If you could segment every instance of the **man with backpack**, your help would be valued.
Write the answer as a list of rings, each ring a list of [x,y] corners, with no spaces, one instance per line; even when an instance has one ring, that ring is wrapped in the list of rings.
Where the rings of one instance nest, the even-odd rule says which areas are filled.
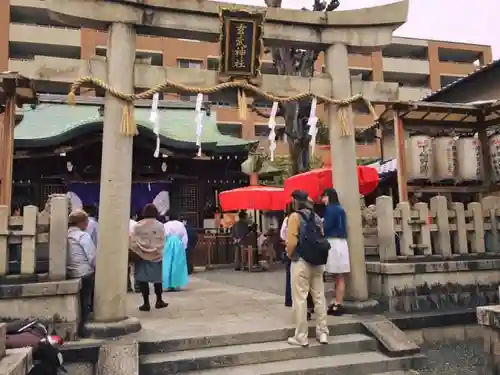
[[[297,190],[292,193],[292,204],[295,211],[288,217],[287,254],[291,261],[291,283],[295,330],[294,336],[288,339],[288,344],[304,347],[308,345],[307,298],[309,291],[313,299],[316,316],[316,338],[322,344],[328,344],[328,332],[323,276],[330,246],[324,236],[320,217],[314,213],[313,204],[308,198],[307,192]]]

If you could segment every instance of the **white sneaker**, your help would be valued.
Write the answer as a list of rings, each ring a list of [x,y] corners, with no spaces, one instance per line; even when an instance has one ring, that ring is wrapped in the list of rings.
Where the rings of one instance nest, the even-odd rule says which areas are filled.
[[[306,339],[305,341],[300,340],[300,342],[297,338],[293,337],[289,337],[288,340],[288,344],[290,345],[297,346],[306,347],[309,345]]]
[[[322,333],[317,336],[318,343],[319,342],[321,344],[328,344],[328,337],[326,333]]]

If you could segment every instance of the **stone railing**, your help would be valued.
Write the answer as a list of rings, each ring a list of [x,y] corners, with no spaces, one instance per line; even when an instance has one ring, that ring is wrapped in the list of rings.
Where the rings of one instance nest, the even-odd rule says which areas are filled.
[[[438,196],[431,199],[430,204],[418,203],[412,207],[407,203],[400,203],[394,208],[391,197],[383,196],[378,198],[375,206],[364,212],[364,231],[366,248],[366,265],[369,291],[372,296],[380,301],[385,309],[392,312],[416,312],[471,308],[478,306],[498,303],[497,287],[500,282],[500,250],[499,242],[500,200],[496,197],[487,197],[480,202],[474,202],[467,204],[448,202],[445,197]]]
[[[18,319],[39,319],[49,326],[50,332],[54,331],[66,340],[71,340],[76,337],[79,315],[78,294],[81,287],[78,279],[66,280],[67,236],[69,204],[66,195],[52,195],[43,211],[39,212],[37,206],[24,206],[22,216],[10,216],[6,206],[0,206],[0,321],[8,321]]]
[[[55,281],[64,280],[66,276],[66,267],[68,212],[68,202],[65,196],[59,196],[51,199],[50,208],[39,213],[37,206],[24,206],[23,216],[9,216],[8,206],[0,206],[0,280],[13,273],[19,274],[26,278],[41,272],[47,273],[45,280]],[[42,267],[36,266],[41,263]]]
[[[23,375],[28,374],[32,366],[32,348],[23,348],[6,350],[6,324],[0,323],[0,374],[5,375]]]
[[[387,196],[378,197],[375,207],[368,207],[363,216],[365,241],[367,249],[371,249],[370,255],[378,254],[380,261],[415,260],[421,259],[434,260],[460,258],[480,255],[498,251],[500,243],[500,198],[494,197],[486,197],[481,203],[473,202],[466,205],[455,202],[448,202],[445,197],[437,196],[431,199],[430,204],[424,203],[417,203],[412,208],[408,202],[399,203],[394,210],[392,198]]]
[[[477,308],[477,318],[478,324],[482,327],[483,339],[484,344],[483,349],[486,356],[483,370],[480,374],[487,375],[496,375],[500,373],[500,305],[493,306],[483,306]]]

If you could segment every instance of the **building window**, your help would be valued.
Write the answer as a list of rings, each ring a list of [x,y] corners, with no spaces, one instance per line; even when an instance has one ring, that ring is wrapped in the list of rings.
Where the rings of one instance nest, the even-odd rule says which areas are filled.
[[[203,63],[199,60],[179,59],[177,59],[177,63],[179,68],[197,69],[201,69]],[[196,101],[196,95],[184,94],[179,94],[179,99],[182,101]]]
[[[136,50],[135,57],[135,63],[140,64],[156,66],[163,66],[163,55],[162,51],[154,51]],[[107,56],[107,47],[103,46],[97,46],[95,50],[95,55],[100,56],[106,58]]]
[[[267,124],[265,125],[255,125],[254,130],[255,136],[258,138],[268,138],[270,132],[270,128]],[[275,131],[277,139],[277,141],[284,141],[284,125],[276,125]]]
[[[207,60],[207,69],[209,70],[213,70],[218,71],[219,69],[219,58],[217,57],[208,57]]]
[[[179,59],[177,59],[177,63],[179,68],[180,68],[201,69],[202,65],[202,62],[199,60]]]
[[[257,108],[272,108],[273,103],[270,101],[263,99],[256,98],[253,103],[253,105]]]
[[[224,135],[232,136],[238,138],[242,138],[242,124],[226,123],[218,123],[217,126],[220,133]]]

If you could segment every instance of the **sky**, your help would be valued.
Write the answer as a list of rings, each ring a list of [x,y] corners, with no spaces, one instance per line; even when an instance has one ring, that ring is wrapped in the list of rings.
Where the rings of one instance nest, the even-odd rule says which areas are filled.
[[[500,59],[500,19],[497,12],[499,0],[410,0],[410,9],[407,23],[396,31],[395,35],[408,37],[490,45],[493,49],[493,58]],[[355,9],[385,4],[395,2],[395,0],[339,0],[341,4],[339,10]],[[313,0],[283,0],[283,7],[294,8],[311,7]],[[264,6],[264,0],[232,0],[227,2]]]

